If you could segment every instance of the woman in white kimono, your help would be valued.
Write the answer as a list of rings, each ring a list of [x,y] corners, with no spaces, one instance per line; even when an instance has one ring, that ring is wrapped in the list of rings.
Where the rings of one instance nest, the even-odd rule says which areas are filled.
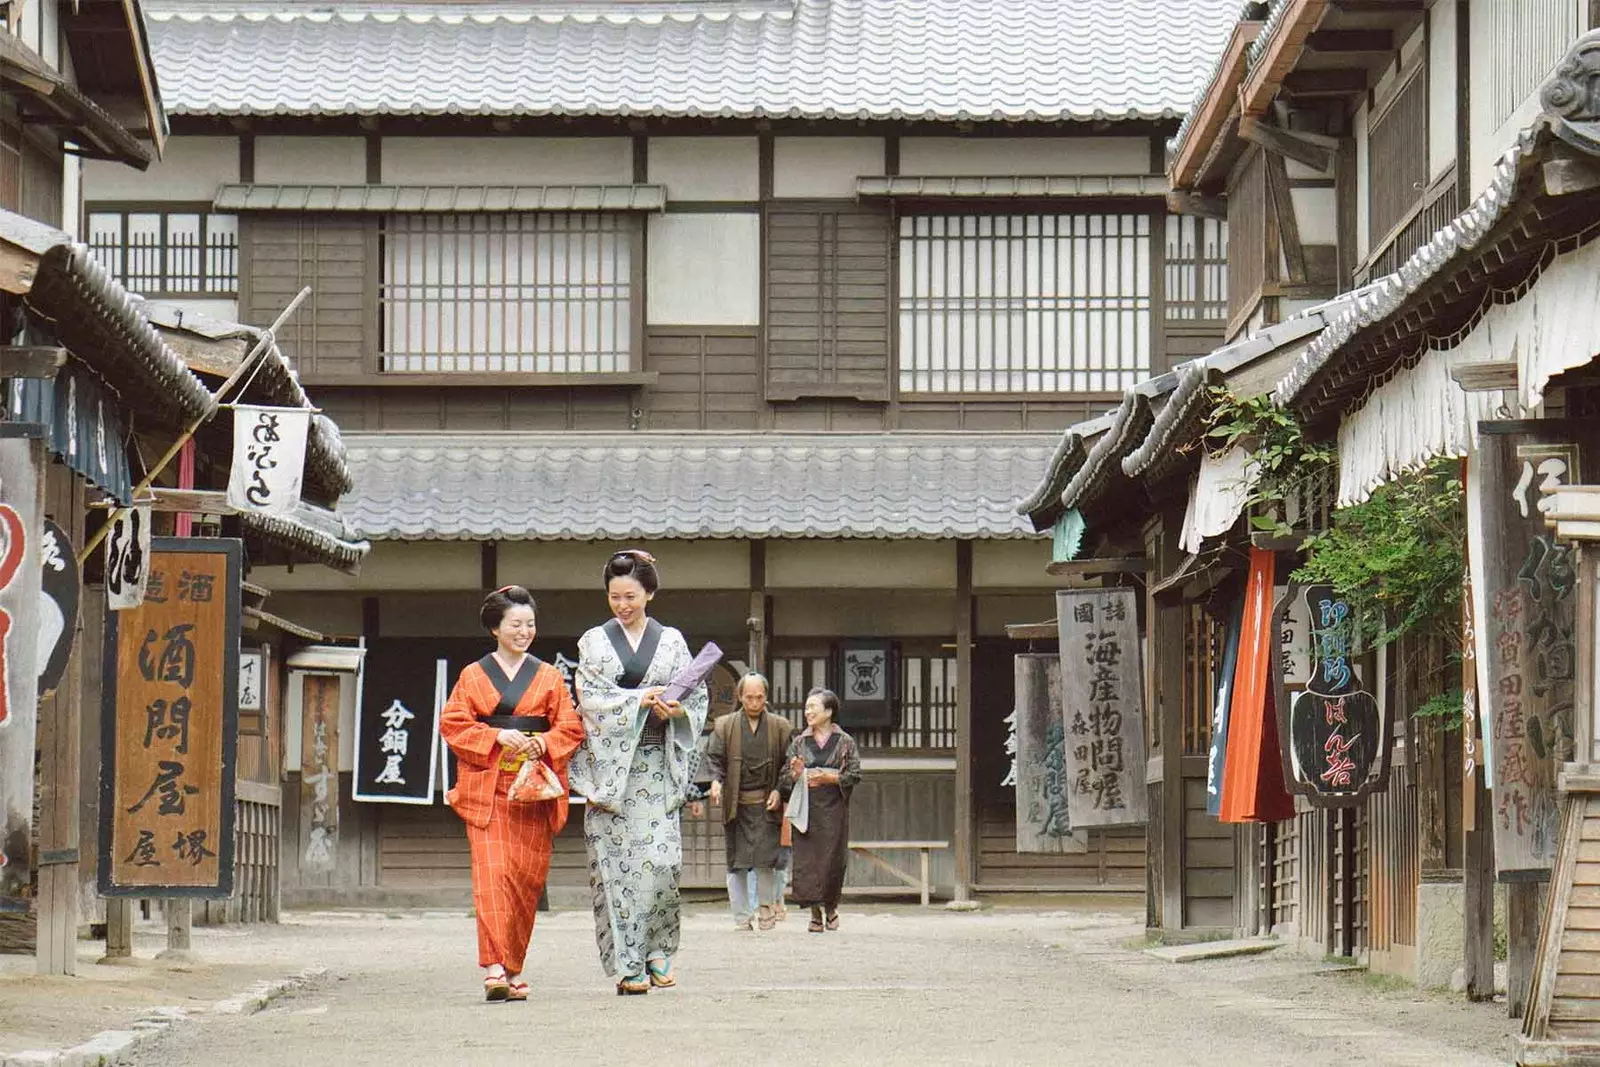
[[[580,640],[577,681],[586,737],[571,766],[572,787],[586,798],[585,829],[599,950],[606,975],[618,978],[618,995],[647,993],[651,987],[674,986],[671,960],[679,945],[679,886],[682,858],[679,810],[690,785],[692,756],[708,712],[708,693],[702,684],[679,702],[660,699],[664,686],[693,660],[682,633],[649,617],[646,608],[660,585],[652,556],[635,549],[614,554],[603,570],[612,620],[585,633]]]

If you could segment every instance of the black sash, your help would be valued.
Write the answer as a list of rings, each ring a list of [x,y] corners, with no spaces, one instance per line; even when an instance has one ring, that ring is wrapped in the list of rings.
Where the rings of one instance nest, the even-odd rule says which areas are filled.
[[[620,623],[615,618],[605,623],[605,630],[624,669],[617,682],[622,689],[634,689],[639,687],[648,672],[657,650],[663,628],[659,622],[652,618],[648,620],[637,650],[632,648]]]
[[[498,719],[535,720],[546,722],[542,717],[516,716],[515,712],[528,690],[542,664],[535,656],[528,655],[514,678],[508,678],[503,668],[491,652],[477,662],[499,694],[500,699],[493,715],[486,717],[485,721],[502,729],[537,730],[549,729],[547,724],[540,726],[527,726],[517,723],[492,721]]]
[[[497,714],[484,717],[480,721],[497,729],[510,729],[528,733],[539,732],[546,732],[550,729],[549,720],[543,716],[522,716]]]

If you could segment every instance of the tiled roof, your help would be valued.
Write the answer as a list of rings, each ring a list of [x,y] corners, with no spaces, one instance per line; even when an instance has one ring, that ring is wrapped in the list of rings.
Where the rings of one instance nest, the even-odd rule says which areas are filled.
[[[666,204],[666,187],[659,185],[608,185],[461,186],[224,184],[218,189],[213,206],[217,211],[238,212],[260,211],[415,212],[630,211],[661,211]]]
[[[357,487],[340,509],[363,536],[377,540],[548,540],[606,538],[1013,538],[1033,535],[1028,522],[1012,511],[1012,502],[1033,485],[1057,441],[1055,434],[894,433],[882,434],[635,433],[349,434],[345,437]]]
[[[172,114],[627,115],[843,119],[1012,120],[1175,118],[1184,113],[1235,23],[1240,0],[795,0],[787,4],[540,4],[368,5],[340,10],[268,0],[201,4],[145,3],[164,102]]]
[[[994,199],[1051,197],[1165,196],[1169,188],[1164,176],[1142,175],[1099,176],[1015,176],[973,177],[938,176],[898,176],[865,176],[857,178],[857,194],[862,197],[961,198]]]

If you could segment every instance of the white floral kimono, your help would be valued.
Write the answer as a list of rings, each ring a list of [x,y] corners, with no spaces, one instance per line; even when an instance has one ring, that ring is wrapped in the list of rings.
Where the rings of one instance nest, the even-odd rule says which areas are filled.
[[[693,660],[682,633],[650,619],[636,651],[615,619],[584,634],[579,643],[578,687],[586,737],[570,766],[572,788],[586,798],[585,829],[599,950],[606,975],[632,977],[644,974],[647,961],[671,958],[679,945],[679,886],[682,858],[679,812],[692,777],[691,760],[708,711],[708,693],[702,684],[682,701],[686,716],[662,723],[641,707],[642,690],[666,684]]]

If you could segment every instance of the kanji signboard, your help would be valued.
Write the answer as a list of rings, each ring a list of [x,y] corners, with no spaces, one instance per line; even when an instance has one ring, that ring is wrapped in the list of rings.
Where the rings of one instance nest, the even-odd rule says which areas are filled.
[[[1135,591],[1129,589],[1057,591],[1060,661],[1069,819],[1072,828],[1144,823],[1147,809],[1141,651]]]
[[[1069,812],[1066,760],[1066,728],[1061,697],[1061,675],[1058,656],[1051,654],[1020,654],[1015,657],[1015,780],[1017,815],[1016,848],[1018,852],[1067,853],[1087,851],[1087,835],[1073,832]]]
[[[107,615],[99,879],[101,895],[228,897],[233,889],[234,793],[242,545],[235,539],[158,538],[153,541],[145,597],[140,606]]]

